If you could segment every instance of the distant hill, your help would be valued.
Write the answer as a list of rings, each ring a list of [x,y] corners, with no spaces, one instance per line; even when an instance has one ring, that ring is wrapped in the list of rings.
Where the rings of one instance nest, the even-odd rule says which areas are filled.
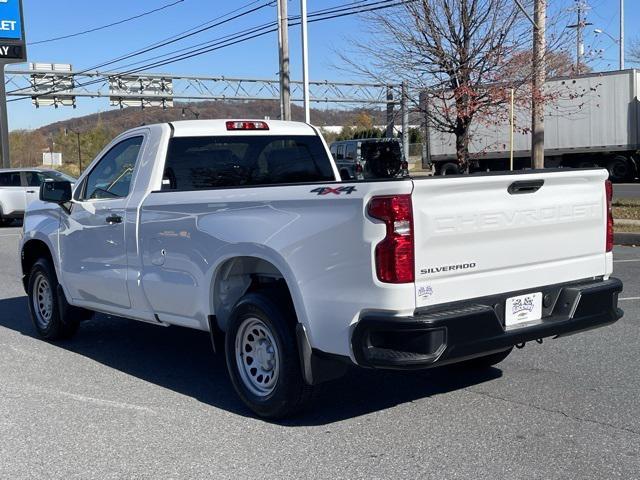
[[[185,119],[194,119],[198,113],[200,119],[235,118],[255,118],[262,119],[266,117],[277,119],[280,115],[278,102],[261,100],[259,101],[232,102],[214,101],[184,104],[176,103],[174,107],[164,110],[159,107],[155,107],[142,109],[131,107],[119,110],[112,110],[53,123],[37,129],[44,135],[50,135],[68,128],[81,131],[90,130],[101,123],[118,132],[145,124],[160,123]],[[311,109],[311,123],[318,126],[329,125],[353,125],[358,114],[367,113],[376,124],[384,123],[384,112],[380,109],[359,108],[347,110],[335,110]],[[303,121],[304,117],[303,107],[292,105],[292,114],[293,120]]]
[[[157,107],[143,109],[131,107],[118,110],[111,110],[53,123],[31,131],[19,130],[10,133],[11,164],[15,166],[33,166],[42,164],[42,153],[49,150],[62,153],[64,165],[62,169],[72,174],[78,175],[80,171],[78,157],[77,136],[72,132],[80,132],[80,157],[84,168],[100,152],[109,141],[122,132],[137,126],[188,119],[195,119],[196,115],[201,119],[232,118],[279,118],[279,103],[275,101],[210,101],[196,103],[180,104],[176,103],[174,107],[165,109]],[[353,109],[311,109],[311,123],[318,126],[355,125],[365,117],[370,124],[384,124],[385,112],[381,109],[357,108]],[[304,114],[302,107],[292,104],[292,116],[294,120],[303,120]]]

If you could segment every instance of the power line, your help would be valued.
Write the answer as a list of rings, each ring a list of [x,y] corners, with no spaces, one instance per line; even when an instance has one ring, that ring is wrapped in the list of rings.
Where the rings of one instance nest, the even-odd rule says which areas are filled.
[[[104,61],[101,63],[81,70],[76,74],[82,74],[108,66],[122,61],[154,50],[197,34],[215,27],[224,24],[273,4],[273,0],[270,0],[263,5],[245,12],[240,13],[232,17],[205,28],[200,29],[192,33],[189,33],[203,26],[223,19],[243,9],[260,2],[264,0],[254,0],[244,5],[190,29],[141,48],[122,55],[114,59]],[[19,90],[7,92],[8,95],[14,93]],[[50,81],[52,86],[55,81]]]
[[[207,46],[193,50],[182,55],[175,56],[166,60],[148,64],[132,70],[117,73],[117,76],[124,76],[134,74],[150,68],[154,68],[182,61],[254,39],[268,34],[277,31],[276,21],[249,29],[249,33],[238,33],[227,36],[225,40],[216,42]],[[326,9],[309,14],[309,23],[334,19],[357,14],[381,10],[414,2],[418,0],[381,0],[356,7],[340,7],[332,10]],[[30,98],[35,98],[52,95],[67,90],[63,89],[53,90],[36,95]],[[80,88],[103,82],[102,78],[76,85]],[[300,24],[300,17],[296,16],[291,19],[289,26],[295,26]],[[8,100],[8,102],[19,101],[29,96]],[[19,91],[15,89],[12,93]],[[267,29],[270,25],[273,28]]]
[[[262,32],[256,31],[246,38],[241,35],[237,34],[232,38],[221,42],[216,42],[180,55],[172,57],[166,60],[147,64],[133,70],[123,72],[121,75],[133,74],[151,68],[155,68],[182,61],[246,41],[263,36],[277,30],[276,22],[272,22],[255,28],[257,30],[263,30],[273,25],[273,28]],[[309,23],[328,20],[363,13],[381,10],[413,2],[418,0],[381,0],[358,7],[335,8],[335,12],[314,12],[309,15]],[[296,26],[301,24],[300,16],[290,17],[289,26]]]
[[[65,39],[73,38],[109,28],[129,22],[158,12],[184,2],[184,0],[178,0],[166,5],[118,21],[104,25],[75,33],[69,34],[29,43],[30,46],[53,42]]]
[[[195,44],[138,61],[126,64],[120,67],[124,69],[138,65],[148,61],[161,59],[164,57],[172,58],[173,55],[200,47],[205,47],[214,45],[219,41],[224,40],[242,33],[254,33],[259,30],[271,26],[277,26],[276,22],[268,22],[258,26],[252,27],[245,30]],[[346,7],[340,6],[327,8],[316,11],[308,15],[308,19],[324,15],[342,12],[346,10],[353,10],[356,4],[361,4],[371,0],[359,0]],[[363,6],[371,7],[380,4],[387,4],[396,0],[379,0]],[[289,17],[290,22],[290,26],[294,26],[293,21],[302,19],[299,15]]]
[[[177,42],[237,19],[271,5],[275,4],[275,0],[270,0],[262,5],[246,11],[227,19],[224,18],[264,0],[254,0],[246,4],[231,11],[172,36],[120,56],[114,59],[103,61],[102,63],[83,69],[77,73],[82,74],[121,62],[132,57],[138,56]],[[310,15],[310,17],[357,8],[357,4],[361,4],[367,2],[367,0],[357,0],[348,6],[330,7],[319,10]],[[184,51],[197,46],[207,45],[207,41],[193,46],[184,48],[171,52],[128,64],[123,67],[136,65],[149,60],[161,58],[176,53]],[[375,5],[383,3],[388,3],[395,0],[381,0],[367,5]],[[300,19],[298,15],[289,19]],[[17,90],[7,92],[7,94],[15,93]],[[223,20],[211,25],[210,24],[219,20]],[[52,86],[55,81],[50,81]]]

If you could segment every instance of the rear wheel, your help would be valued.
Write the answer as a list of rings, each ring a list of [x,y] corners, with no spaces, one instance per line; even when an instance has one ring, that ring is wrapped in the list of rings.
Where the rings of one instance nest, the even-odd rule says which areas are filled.
[[[481,357],[476,358],[462,362],[458,365],[464,368],[473,369],[484,369],[489,368],[496,365],[500,363],[508,357],[513,350],[513,347],[510,348],[504,351],[495,353]]]
[[[610,179],[614,182],[620,182],[627,181],[631,179],[633,175],[632,167],[630,162],[625,156],[619,155],[610,160],[607,164],[607,170],[609,171]]]
[[[460,174],[460,170],[458,165],[455,163],[451,162],[447,162],[440,167],[440,175],[455,175]]]
[[[292,326],[296,322],[292,312],[280,301],[276,302],[271,296],[261,293],[251,293],[244,296],[234,308],[225,340],[225,349],[227,366],[235,390],[246,405],[259,416],[267,418],[281,418],[295,413],[310,399],[312,388],[305,384],[302,375],[295,336]]]
[[[59,285],[53,266],[49,260],[42,258],[35,262],[29,276],[28,290],[30,311],[33,323],[39,336],[47,340],[57,340],[71,338],[77,331],[80,321],[90,316],[90,312],[69,305]]]

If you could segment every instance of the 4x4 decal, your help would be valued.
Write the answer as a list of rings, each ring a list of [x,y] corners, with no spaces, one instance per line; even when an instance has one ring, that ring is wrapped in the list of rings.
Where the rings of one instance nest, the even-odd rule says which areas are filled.
[[[330,187],[320,187],[313,190],[309,193],[315,193],[318,195],[327,195],[331,194],[340,195],[343,193],[349,195],[357,190],[355,186],[345,186],[339,187],[334,188]]]

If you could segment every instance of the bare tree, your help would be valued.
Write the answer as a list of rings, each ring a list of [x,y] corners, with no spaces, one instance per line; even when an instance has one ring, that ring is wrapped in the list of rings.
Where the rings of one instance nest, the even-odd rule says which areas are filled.
[[[627,54],[627,58],[629,62],[640,66],[640,38],[636,38],[630,45]]]
[[[438,131],[455,135],[457,160],[461,170],[468,171],[469,161],[470,127],[477,116],[491,117],[499,113],[498,106],[504,105],[510,97],[509,91],[530,84],[531,78],[531,26],[512,0],[418,0],[406,3],[394,10],[372,16],[370,25],[375,33],[373,43],[357,43],[358,56],[342,55],[342,59],[362,74],[384,80],[407,80],[413,91],[428,90],[429,99],[428,126]],[[518,94],[518,100],[529,102],[532,95]],[[524,0],[523,4],[530,9],[531,0]],[[557,39],[551,38],[550,45],[557,44]],[[369,63],[362,63],[363,58],[370,59]]]

